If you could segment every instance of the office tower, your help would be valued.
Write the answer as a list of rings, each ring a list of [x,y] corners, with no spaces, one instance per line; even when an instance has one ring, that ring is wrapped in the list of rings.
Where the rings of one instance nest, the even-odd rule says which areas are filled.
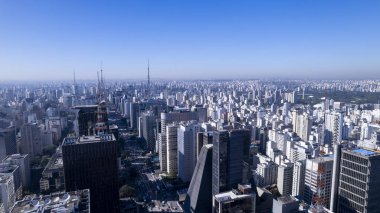
[[[89,189],[91,194],[90,205],[91,203],[91,212],[119,212],[119,198],[118,175],[117,161],[118,151],[118,146],[117,142],[112,134],[105,134],[97,136],[76,137],[72,138],[68,137],[64,139],[62,146],[62,150],[66,191],[71,191]]]
[[[162,172],[167,172],[167,149],[166,126],[171,123],[175,122],[186,121],[194,120],[198,120],[198,115],[196,112],[184,111],[175,111],[177,112],[165,113],[161,113],[161,131],[158,135],[158,145],[160,164],[160,168]]]
[[[278,167],[277,185],[279,192],[282,196],[289,195],[292,193],[293,172],[293,163],[284,163]]]
[[[144,139],[146,143],[146,148],[150,151],[154,152],[155,148],[155,134],[157,131],[157,116],[153,114],[152,110],[142,114],[141,119],[142,136]]]
[[[278,165],[276,164],[272,161],[267,161],[257,165],[256,172],[256,183],[258,187],[263,187],[274,184],[277,182],[277,179]]]
[[[199,158],[192,177],[186,197],[184,207],[185,212],[200,213],[208,213],[212,211],[212,164],[213,144],[208,144],[203,146],[201,150]]]
[[[3,161],[0,165],[0,175],[11,176],[13,181],[14,181],[14,191],[16,198],[17,199],[21,199],[22,197],[23,192],[22,177],[21,171],[19,166],[11,162]]]
[[[293,110],[292,109],[292,114],[291,112],[292,118],[293,132],[296,132],[298,128],[297,125],[299,124],[298,119],[299,121],[298,116],[300,116],[301,112],[301,109],[297,108]]]
[[[330,144],[332,145],[338,143],[342,141],[342,136],[343,120],[344,116],[342,112],[338,111],[332,111],[334,112],[329,112],[325,114],[325,121],[324,126],[325,124],[324,137],[324,144]]]
[[[308,141],[309,140],[310,132],[311,132],[312,120],[309,116],[309,115],[305,113],[301,115],[297,115],[296,120],[296,131],[295,131],[300,138],[304,141]]]
[[[243,168],[245,149],[249,150],[249,146],[245,147],[249,143],[245,141],[247,134],[248,130],[232,130],[229,132],[225,130],[221,131],[215,131],[213,138],[213,178],[212,182],[213,192],[213,196],[221,192],[227,191],[237,187],[237,184],[241,183],[243,178]],[[250,137],[248,135],[248,140]]]
[[[31,177],[30,176],[30,158],[28,154],[23,155],[19,154],[13,154],[4,159],[2,163],[7,164],[14,166],[18,166],[20,170],[20,172],[22,187],[27,188],[31,187],[30,186]]]
[[[313,147],[310,143],[301,141],[300,142],[288,141],[286,143],[287,148],[286,149],[286,155],[290,161],[290,162],[294,162],[293,163],[301,160],[305,160],[313,155]]]
[[[197,122],[193,121],[188,123],[182,123],[178,128],[178,175],[182,181],[186,182],[190,182],[195,167],[197,162],[196,143],[196,138],[197,134],[200,130],[200,126]]]
[[[139,103],[132,103],[131,101],[130,106],[130,127],[133,129],[137,129],[138,119],[140,112],[140,108]]]
[[[252,190],[250,185],[241,185],[239,184],[237,189],[230,191],[220,193],[213,196],[213,208],[215,213],[241,212],[246,212],[255,213],[256,201],[256,193]]]
[[[288,196],[283,196],[273,199],[273,212],[278,213],[290,213],[299,212],[299,200],[298,200],[291,196],[287,195]]]
[[[10,209],[14,204],[16,199],[15,194],[14,187],[14,183],[13,176],[8,176],[0,174],[0,199],[3,204],[4,212],[5,213],[10,213]]]
[[[376,151],[359,148],[354,149],[342,149],[340,162],[339,185],[337,199],[337,212],[345,212],[349,213],[360,212],[368,213],[373,212],[378,212],[380,207],[379,203],[380,199],[380,153]]]
[[[13,127],[1,128],[0,129],[0,160],[4,158],[8,155],[15,154],[17,153],[16,134],[16,130],[15,127],[11,126]]]
[[[201,150],[204,145],[208,144],[212,144],[213,142],[213,132],[211,131],[207,131],[209,132],[198,132],[197,135],[197,158],[198,160],[199,156]]]
[[[69,192],[56,192],[51,194],[40,196],[36,195],[32,195],[26,196],[22,201],[17,201],[12,209],[11,213],[38,212],[68,212],[72,213],[77,212],[90,212],[90,202],[91,198],[90,194],[90,190],[86,189],[87,190],[80,190]]]
[[[98,106],[96,105],[85,105],[83,106],[76,106],[72,108],[76,110],[76,119],[74,124],[77,137],[78,136],[85,136],[92,135],[93,133],[93,129],[97,121],[97,117],[96,114]]]
[[[304,200],[308,203],[313,205],[318,206],[329,208],[329,204],[331,193],[332,181],[333,159],[331,156],[323,156],[313,159],[307,159],[306,162],[305,183],[304,194]]]
[[[292,190],[292,194],[290,195],[297,197],[295,196],[300,196],[302,197],[304,193],[305,181],[306,160],[302,160],[304,161],[299,161],[294,163],[293,174]]]
[[[52,145],[52,134],[48,132],[44,131],[36,124],[24,124],[21,128],[21,142],[20,146],[21,150],[21,153],[25,154],[29,154],[32,158],[33,157],[37,155],[41,155],[44,148],[50,145]]]
[[[21,128],[21,143],[20,145],[21,153],[26,154],[28,154],[33,157],[36,155],[38,155],[42,154],[41,134],[40,129],[37,125],[38,124],[24,124]]]
[[[265,128],[260,128],[259,138],[260,144],[259,150],[261,154],[265,155],[266,153],[266,142],[269,140],[268,135],[268,130],[265,126]]]
[[[170,124],[165,128],[167,128],[166,132],[167,146],[167,173],[171,176],[177,176],[178,172],[178,143],[177,139],[178,135],[177,128],[178,128],[178,124],[172,123],[174,124]]]

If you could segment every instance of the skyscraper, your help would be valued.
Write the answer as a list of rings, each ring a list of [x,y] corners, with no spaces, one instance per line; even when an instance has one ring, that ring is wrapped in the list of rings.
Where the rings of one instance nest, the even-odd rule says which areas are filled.
[[[295,131],[300,138],[304,141],[308,141],[309,140],[310,132],[311,132],[312,120],[307,113],[305,113],[301,115],[297,115],[296,120],[296,131]]]
[[[245,149],[249,149],[249,142],[245,141],[248,131],[248,138],[250,141],[249,130],[235,130],[227,131],[223,130],[214,132],[213,141],[213,178],[212,183],[213,191],[213,195],[236,188],[238,184],[242,182],[243,174],[243,166],[245,154]]]
[[[197,164],[194,171],[186,197],[184,207],[185,212],[208,213],[212,211],[212,163],[213,145],[209,144],[202,147]]]
[[[175,111],[177,112],[165,113],[161,113],[161,131],[158,135],[158,144],[159,154],[160,164],[160,168],[162,172],[167,172],[167,139],[166,130],[167,132],[166,126],[171,123],[175,122],[186,121],[194,120],[198,120],[198,115],[196,112],[184,111]]]
[[[90,201],[91,207],[91,212],[97,212],[101,213],[106,212],[119,212],[119,198],[118,175],[117,160],[118,150],[118,146],[117,142],[112,134],[103,134],[105,135],[68,138],[70,137],[65,138],[62,145],[62,150],[66,191],[73,191],[77,190],[90,189],[91,197]]]
[[[152,111],[148,111],[147,113],[142,114],[141,119],[142,136],[144,139],[146,143],[146,148],[150,151],[154,151],[155,149],[155,133],[157,130],[157,116],[153,114],[153,112]]]
[[[307,159],[306,162],[305,183],[304,196],[304,200],[308,203],[323,207],[329,208],[332,184],[333,159],[331,156],[324,156],[313,159]]]
[[[279,192],[282,196],[289,195],[292,193],[293,172],[293,163],[284,163],[278,167],[277,185],[278,187]]]
[[[292,196],[300,196],[302,197],[304,193],[305,181],[306,162],[307,161],[303,160],[294,163],[293,172],[292,191]]]
[[[0,160],[4,158],[8,155],[16,154],[17,152],[16,135],[16,131],[15,127],[9,127],[5,128],[0,128]]]
[[[77,110],[75,125],[76,133],[78,136],[89,135],[93,134],[93,129],[95,125],[97,120],[96,113],[98,105],[85,105],[83,106],[76,106],[72,108],[76,110]]]
[[[177,176],[178,172],[178,153],[177,155],[178,149],[178,143],[177,138],[178,134],[177,132],[178,124],[172,123],[174,124],[170,124],[165,128],[167,128],[166,132],[167,146],[167,171],[169,175],[173,176]]]
[[[182,123],[178,128],[178,174],[182,181],[186,182],[190,182],[195,167],[197,162],[196,144],[197,134],[200,130],[200,125],[196,122],[191,122],[187,123]]]
[[[24,124],[21,128],[21,142],[20,146],[21,150],[21,153],[25,154],[29,154],[32,158],[36,155],[41,155],[44,145],[43,143],[42,145],[43,139],[40,128],[37,124]]]
[[[326,113],[325,116],[325,128],[324,135],[325,135],[324,139],[324,143],[327,144],[335,144],[341,142],[342,138],[343,130],[342,132],[344,115],[342,112],[338,111],[331,111],[333,112]]]
[[[376,151],[358,148],[352,150],[348,149],[343,149],[341,155],[340,163],[339,184],[337,200],[337,212],[344,212],[351,213],[362,212],[367,213],[374,212],[378,212],[380,208],[380,203],[379,205],[380,197],[380,154]]]

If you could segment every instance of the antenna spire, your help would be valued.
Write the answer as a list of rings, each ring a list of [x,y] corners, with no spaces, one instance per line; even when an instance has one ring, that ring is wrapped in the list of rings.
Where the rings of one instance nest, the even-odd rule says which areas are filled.
[[[148,92],[150,88],[150,71],[149,62],[149,58],[148,60],[148,65],[147,69],[148,73]]]
[[[76,78],[75,69],[74,72],[74,85],[76,85]]]

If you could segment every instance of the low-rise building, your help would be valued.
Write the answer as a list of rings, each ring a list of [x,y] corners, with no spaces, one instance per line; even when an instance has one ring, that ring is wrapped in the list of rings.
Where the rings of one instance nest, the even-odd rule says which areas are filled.
[[[217,213],[240,212],[250,212],[254,213],[255,212],[256,194],[251,190],[251,186],[249,185],[239,185],[238,190],[234,189],[234,190],[221,193],[218,194],[214,196],[213,203],[213,212]]]
[[[16,202],[10,213],[22,213],[26,212],[30,213],[51,212],[55,212],[86,213],[90,213],[90,191],[87,189],[70,192],[59,192],[47,195],[42,196],[34,195],[30,195],[26,196],[23,200]]]

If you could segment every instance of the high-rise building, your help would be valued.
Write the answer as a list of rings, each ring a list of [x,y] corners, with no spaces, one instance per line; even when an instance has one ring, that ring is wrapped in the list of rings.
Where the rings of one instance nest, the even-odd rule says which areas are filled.
[[[212,211],[212,156],[213,144],[208,144],[203,146],[200,153],[199,158],[192,177],[188,191],[186,196],[184,208],[185,212],[200,213],[208,213]]]
[[[201,150],[204,145],[208,144],[212,144],[213,142],[213,132],[211,131],[207,131],[209,132],[198,132],[197,135],[197,158],[198,160],[199,156]]]
[[[303,161],[299,161],[294,163],[293,172],[292,190],[292,194],[290,195],[297,197],[295,196],[300,196],[302,197],[304,193],[305,182],[305,178],[306,162],[304,159]]]
[[[20,172],[22,187],[27,188],[29,188],[31,179],[30,172],[30,158],[28,154],[23,155],[19,154],[13,154],[4,159],[3,162],[5,164],[14,165],[12,166],[17,166],[20,168]]]
[[[362,213],[378,212],[380,207],[379,203],[380,199],[380,153],[376,151],[359,148],[354,149],[344,149],[341,151],[339,180],[337,199],[337,208],[336,212],[345,212],[349,213],[364,212]]]
[[[324,134],[324,144],[334,144],[338,143],[342,141],[343,131],[342,132],[344,115],[342,112],[338,111],[333,111],[325,114],[325,124],[324,122],[325,127]]]
[[[167,155],[166,153],[167,159],[167,173],[172,176],[177,176],[178,172],[178,143],[177,139],[178,135],[177,128],[178,130],[178,124],[174,123],[173,124],[169,124],[166,128],[167,128],[166,132],[167,146]]]
[[[259,138],[260,144],[259,150],[261,154],[265,155],[266,153],[267,147],[266,149],[266,144],[268,143],[265,143],[269,140],[268,135],[268,129],[263,127],[264,128],[260,128]]]
[[[289,195],[291,195],[292,191],[293,173],[293,163],[284,163],[278,167],[277,185],[279,192],[282,196]]]
[[[72,138],[68,137],[64,139],[62,146],[62,152],[64,169],[65,183],[65,187],[66,191],[71,191],[89,189],[91,194],[90,205],[91,203],[91,212],[119,212],[119,197],[118,176],[117,160],[118,152],[118,146],[117,142],[112,134],[104,134],[104,135],[80,137],[76,137]]]
[[[224,130],[214,132],[213,141],[213,178],[212,182],[213,192],[213,196],[221,192],[227,191],[237,187],[237,184],[241,183],[243,178],[243,169],[245,154],[245,149],[249,150],[249,146],[250,138],[248,130],[234,130],[228,131]],[[245,141],[248,138],[249,142]],[[248,131],[248,137],[247,136]]]
[[[158,135],[158,147],[160,163],[160,168],[162,172],[167,172],[167,139],[166,130],[167,130],[166,126],[171,123],[176,122],[185,121],[198,120],[198,115],[196,112],[184,111],[175,111],[177,112],[165,113],[161,113],[161,131]]]
[[[76,135],[79,136],[85,136],[92,135],[93,133],[93,129],[97,121],[96,113],[97,111],[98,106],[96,105],[84,105],[82,106],[76,106],[72,108],[76,110],[76,116],[75,127]]]
[[[17,153],[16,136],[16,131],[15,127],[9,127],[5,128],[0,128],[0,160],[4,158],[8,155],[16,154]]]
[[[332,184],[333,156],[322,156],[312,159],[307,159],[306,162],[305,183],[304,194],[304,199],[307,203],[312,204],[317,206],[329,208]]]
[[[278,181],[277,180],[278,165],[276,164],[272,161],[267,161],[257,165],[256,172],[256,183],[258,187],[263,187],[274,184]]]
[[[13,188],[14,186],[14,191],[16,199],[21,199],[23,194],[22,176],[20,166],[17,165],[12,162],[7,161],[3,161],[0,165],[0,175],[8,176],[12,177],[12,179],[14,183]]]
[[[295,127],[296,127],[295,131],[300,138],[304,141],[308,141],[309,140],[310,132],[311,132],[312,120],[307,113],[304,113],[304,114],[296,116],[296,123]]]
[[[21,153],[25,154],[29,154],[32,158],[33,157],[37,155],[41,155],[43,150],[42,137],[41,131],[38,125],[36,124],[24,124],[21,128],[21,142],[20,146],[21,150]]]
[[[190,182],[195,167],[197,162],[197,155],[196,151],[197,147],[196,144],[197,138],[197,134],[200,130],[200,126],[197,122],[193,121],[188,123],[182,123],[178,128],[178,175],[182,181],[186,182]]]
[[[157,117],[152,111],[148,111],[148,112],[142,114],[141,117],[141,122],[142,136],[144,139],[146,143],[146,148],[150,151],[155,151],[155,137],[157,130]]]
[[[9,176],[3,175],[0,174],[0,200],[2,204],[3,202],[4,213],[8,213],[10,212],[10,208],[14,205],[16,199],[14,187],[14,183],[13,176]]]

